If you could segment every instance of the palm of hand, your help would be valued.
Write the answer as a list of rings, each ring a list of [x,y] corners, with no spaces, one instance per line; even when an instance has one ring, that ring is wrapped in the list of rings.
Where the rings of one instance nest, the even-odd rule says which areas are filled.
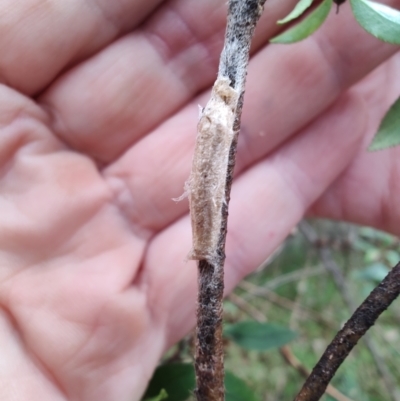
[[[156,2],[136,1],[104,6],[103,13],[80,4],[68,14],[39,2],[31,9],[24,5],[16,10],[17,19],[29,21],[10,29],[9,56],[1,66],[3,81],[9,83],[0,87],[1,130],[0,145],[0,252],[0,344],[4,345],[0,378],[0,398],[20,400],[127,400],[140,396],[163,350],[183,335],[193,324],[196,271],[183,261],[190,247],[190,229],[186,203],[173,203],[170,198],[179,196],[190,166],[196,119],[195,103],[205,101],[207,94],[181,109],[199,91],[211,85],[222,37],[225,11],[221,0],[217,9],[214,1],[180,1],[167,2],[144,25],[127,35],[121,35],[144,20]],[[328,26],[317,37],[300,45],[303,67],[291,70],[299,61],[295,50],[265,47],[250,64],[247,107],[243,119],[244,140],[239,151],[238,172],[248,168],[235,183],[228,240],[227,281],[228,289],[266,257],[277,246],[307,209],[345,168],[358,151],[363,137],[372,131],[366,125],[362,96],[374,106],[391,95],[371,96],[368,88],[380,83],[390,64],[325,112],[326,107],[350,85],[395,52],[393,48],[379,43],[379,51],[369,55],[376,42],[363,36],[368,51],[360,50],[366,62],[356,67],[352,63],[360,53],[331,61],[344,69],[339,82],[313,61],[323,53],[315,50],[317,41],[328,41],[335,25]],[[360,156],[339,182],[313,208],[321,214],[351,219],[354,212],[345,196],[352,191],[352,173],[363,179],[364,156]],[[276,28],[271,22],[263,20],[255,44],[260,49]],[[266,64],[289,65],[274,76],[260,73]],[[291,5],[272,5],[268,11],[279,19]],[[344,217],[331,204],[332,197],[349,206]],[[318,172],[311,160],[317,146],[321,156]],[[282,114],[295,104],[297,109],[282,122]],[[68,28],[73,20],[77,33],[67,37]],[[379,200],[376,205],[366,204],[364,209],[381,209]],[[376,113],[376,122],[386,108],[383,104]],[[271,88],[269,94],[258,92],[260,86]],[[201,24],[203,15],[210,19],[208,27]],[[308,104],[298,105],[303,95],[308,97]],[[319,118],[305,129],[299,129],[321,114]],[[268,120],[271,133],[263,135]],[[36,26],[37,12],[44,18]],[[128,20],[127,15],[136,15],[136,21]],[[387,172],[395,168],[387,162]],[[334,44],[340,48],[340,35]],[[362,215],[353,218],[364,223]],[[294,137],[280,146],[289,135]]]
[[[2,87],[3,134],[1,139],[2,167],[1,270],[0,303],[2,307],[0,330],[1,344],[6,344],[2,352],[5,363],[1,376],[2,387],[7,385],[6,400],[14,393],[18,395],[15,399],[40,399],[44,400],[91,399],[101,394],[101,399],[111,399],[120,394],[122,400],[126,397],[123,381],[131,377],[139,377],[138,385],[145,383],[150,373],[146,364],[132,367],[132,360],[146,359],[155,363],[163,345],[163,337],[154,333],[146,338],[142,335],[154,321],[145,294],[146,278],[142,284],[133,285],[146,245],[146,235],[137,234],[116,204],[113,191],[91,158],[67,147],[49,130],[47,116],[40,108],[14,91]],[[133,344],[144,350],[143,354],[134,350]]]

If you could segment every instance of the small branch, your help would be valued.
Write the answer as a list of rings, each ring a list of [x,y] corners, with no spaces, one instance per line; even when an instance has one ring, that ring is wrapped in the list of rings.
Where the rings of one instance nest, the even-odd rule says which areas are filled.
[[[340,292],[345,303],[350,312],[352,312],[357,308],[353,300],[347,285],[346,280],[342,273],[340,268],[336,263],[332,255],[331,251],[328,247],[324,245],[320,245],[319,238],[317,233],[311,225],[305,221],[302,221],[298,226],[300,231],[308,242],[317,248],[320,258],[323,264],[326,269],[331,275],[339,292]]]
[[[300,269],[287,273],[281,275],[268,281],[265,285],[259,287],[257,286],[251,285],[251,283],[247,281],[244,281],[245,285],[253,286],[252,295],[263,296],[271,291],[276,289],[286,284],[299,281],[299,279],[312,277],[318,275],[325,275],[326,271],[324,266],[319,267],[311,268],[306,268]]]
[[[287,298],[281,296],[269,289],[265,287],[261,288],[254,285],[246,281],[242,281],[237,287],[245,290],[249,294],[253,296],[261,296],[258,290],[262,290],[262,297],[267,299],[270,302],[282,308],[292,311],[296,304],[291,300]],[[329,321],[326,317],[311,309],[299,304],[300,309],[303,314],[309,318],[327,327],[332,328],[336,328],[331,321]]]
[[[189,195],[193,240],[193,248],[189,256],[191,259],[198,260],[199,284],[197,319],[195,367],[197,383],[196,396],[198,401],[224,401],[222,327],[222,301],[224,285],[224,277],[223,266],[225,258],[225,243],[227,228],[228,209],[240,123],[250,46],[256,24],[262,12],[265,0],[228,0],[228,19],[224,46],[221,56],[218,76],[213,88],[210,101],[201,112],[191,174],[186,188]]]
[[[381,313],[387,309],[400,293],[400,262],[392,269],[386,277],[371,293],[355,312],[343,328],[338,333],[330,344],[306,381],[301,390],[294,401],[318,401],[323,394],[327,386],[341,364],[359,340],[374,323]]]
[[[341,294],[345,304],[351,313],[356,309],[356,306],[347,284],[346,280],[340,268],[335,261],[330,248],[327,246],[320,244],[317,233],[311,225],[305,221],[302,221],[299,225],[299,229],[306,239],[318,250],[321,260],[325,267],[331,274],[337,288]],[[374,343],[369,333],[365,333],[363,340],[373,359],[388,392],[394,401],[400,401],[399,391],[397,390],[396,385],[390,372]]]
[[[263,313],[249,303],[244,299],[234,293],[232,293],[228,296],[228,300],[230,301],[240,309],[257,321],[263,323],[267,322],[267,320]]]
[[[298,371],[304,378],[308,377],[310,373],[308,369],[300,362],[292,352],[289,346],[285,346],[280,349],[280,353],[283,358],[287,363]],[[337,389],[333,386],[329,384],[326,389],[326,394],[330,395],[330,396],[338,401],[353,401],[343,394]]]
[[[267,321],[266,317],[260,312],[250,304],[242,298],[233,293],[229,295],[228,299],[257,321],[263,323]],[[283,358],[288,364],[296,369],[304,378],[308,377],[310,373],[308,369],[299,361],[291,351],[290,346],[284,346],[280,348],[280,353]],[[331,385],[327,386],[326,393],[338,401],[354,401],[347,397],[334,387]]]

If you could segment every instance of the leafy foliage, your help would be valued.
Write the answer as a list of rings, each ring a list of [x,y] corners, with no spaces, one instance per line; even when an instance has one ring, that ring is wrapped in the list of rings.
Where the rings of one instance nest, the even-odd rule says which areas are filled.
[[[165,390],[168,395],[168,401],[184,401],[189,398],[195,387],[195,376],[192,364],[180,363],[172,363],[170,364],[162,365],[158,367],[153,376],[144,395],[144,399],[157,397],[163,389]]]
[[[224,331],[224,335],[243,348],[251,350],[258,350],[262,351],[274,348],[278,348],[288,343],[297,337],[297,333],[285,327],[274,324],[266,323],[260,323],[253,321],[246,321],[233,324],[227,326]]]
[[[380,3],[369,0],[350,0],[352,9],[355,17],[359,24],[368,32],[380,40],[393,44],[400,45],[400,11]],[[272,43],[293,43],[305,39],[318,29],[326,19],[333,4],[332,0],[324,0],[320,5],[299,23],[293,27],[285,31],[271,40]],[[400,97],[392,106],[382,121],[378,131],[369,149],[370,150],[379,150],[395,146],[400,144]],[[283,19],[278,21],[279,24],[286,23],[295,19],[302,15],[312,4],[313,0],[299,0],[292,12]],[[338,5],[345,0],[334,0]]]
[[[321,261],[315,248],[305,241],[301,233],[290,236],[282,250],[267,267],[249,276],[235,292],[250,307],[247,311],[231,300],[225,301],[225,321],[235,324],[249,319],[252,308],[281,326],[298,330],[302,334],[288,347],[305,368],[311,369],[335,333],[348,318],[349,313],[330,275],[321,265]],[[400,259],[400,240],[389,234],[366,227],[357,227],[342,223],[320,221],[313,224],[324,244],[331,247],[335,260],[342,265],[346,280],[356,304],[360,303],[376,284],[376,280]],[[283,360],[278,348],[263,352],[249,350],[232,341],[227,344],[225,364],[227,372],[226,379],[227,401],[241,401],[245,396],[247,401],[263,400],[270,401],[293,399],[304,381],[303,377]],[[376,368],[376,364],[364,342],[360,342],[353,353],[339,370],[332,383],[337,389],[353,400],[374,401],[392,401]],[[398,328],[400,301],[386,312],[371,331],[371,336],[377,349],[390,370],[396,383],[400,383],[399,350],[400,332]],[[146,393],[146,397],[159,395],[163,387],[169,395],[171,389],[177,392],[180,381],[167,373],[167,379],[159,381],[159,385]],[[170,350],[167,356],[176,360],[177,350],[181,350],[178,360],[191,361],[191,339],[187,338],[178,346]],[[188,366],[192,381],[185,394],[190,400],[194,399],[194,372],[191,364],[182,364]],[[252,394],[243,388],[239,390],[233,386],[236,381],[242,383]],[[156,370],[167,369],[175,364],[166,364]],[[320,401],[334,401],[330,396],[324,396]],[[230,372],[236,375],[236,379],[230,380]],[[173,394],[165,401],[174,401]]]
[[[258,400],[253,390],[248,386],[246,382],[235,375],[229,371],[225,371],[225,386],[226,390],[225,399],[227,401],[256,401]]]
[[[192,364],[186,363],[169,363],[158,367],[151,380],[144,396],[144,401],[161,401],[168,397],[168,401],[185,401],[192,395],[195,388],[195,372]],[[226,401],[257,401],[257,397],[250,387],[246,383],[246,382],[235,375],[231,371],[226,371],[225,377]]]
[[[146,399],[145,401],[161,401],[169,397],[165,389],[161,389],[160,393],[156,396],[151,398]]]
[[[313,1],[314,0],[299,0],[295,7],[286,17],[282,19],[277,22],[279,24],[284,24],[293,20],[297,18],[303,14],[311,5]]]
[[[399,97],[391,107],[383,119],[381,123],[377,133],[372,143],[369,148],[369,150],[379,150],[395,146],[400,144],[400,99]]]
[[[386,276],[389,272],[389,270],[387,266],[381,262],[376,262],[366,267],[358,272],[357,277],[370,281],[372,281],[375,285],[380,283]]]
[[[328,271],[324,270],[316,248],[305,242],[300,233],[292,235],[279,255],[264,270],[260,270],[246,279],[245,285],[241,285],[236,294],[246,301],[270,320],[299,331],[301,335],[288,347],[301,364],[310,370],[314,365],[335,333],[347,319],[350,313],[345,306],[342,297]],[[323,244],[332,248],[333,257],[341,265],[353,299],[359,305],[377,283],[370,278],[361,278],[359,274],[373,263],[383,263],[387,270],[393,265],[389,260],[393,261],[400,250],[400,243],[397,238],[383,232],[365,227],[361,228],[346,224],[321,221],[313,223]],[[257,394],[259,399],[269,401],[293,399],[304,381],[303,377],[293,368],[285,364],[278,349],[267,352],[246,351],[232,344],[227,346],[226,366],[246,380]],[[383,384],[374,360],[362,341],[335,376],[332,385],[352,400],[375,401],[388,401],[393,400]],[[397,362],[400,357],[400,352],[397,346],[400,336],[398,328],[398,310],[400,300],[387,311],[370,332],[376,348],[393,374],[395,382],[400,384],[400,370]],[[233,321],[245,319],[251,309],[245,310],[237,304],[232,304],[233,299],[226,306],[226,319]],[[320,401],[330,401],[335,399],[326,395]],[[313,269],[316,274],[309,274]]]
[[[281,34],[271,39],[270,42],[275,43],[292,43],[300,41],[306,38],[316,31],[322,24],[326,19],[332,6],[333,2],[332,0],[324,0],[320,5],[307,16],[298,24],[291,28],[285,31]]]
[[[350,0],[352,9],[355,17],[359,24],[368,32],[379,39],[386,42],[394,44],[400,44],[400,12],[397,10],[380,3],[368,0]]]

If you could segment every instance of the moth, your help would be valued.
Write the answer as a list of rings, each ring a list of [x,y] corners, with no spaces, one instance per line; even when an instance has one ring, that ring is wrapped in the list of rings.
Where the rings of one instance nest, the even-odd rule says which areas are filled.
[[[218,265],[218,249],[222,220],[222,209],[226,204],[226,176],[229,165],[229,157],[231,146],[236,134],[233,130],[236,109],[239,97],[237,91],[231,88],[229,78],[219,77],[214,85],[211,98],[205,108],[201,110],[191,175],[185,186],[185,191],[188,195],[192,222],[193,247],[188,259],[199,260],[205,260],[214,265]]]

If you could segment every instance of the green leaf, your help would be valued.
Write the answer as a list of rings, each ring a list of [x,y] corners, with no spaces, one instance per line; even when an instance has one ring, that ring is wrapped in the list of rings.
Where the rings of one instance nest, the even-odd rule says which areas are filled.
[[[357,277],[376,283],[380,283],[387,275],[389,273],[389,269],[383,264],[378,262],[368,266],[361,271],[357,273]]]
[[[253,391],[246,383],[246,382],[236,376],[232,373],[226,370],[225,375],[225,391],[226,389],[225,400],[228,401],[257,401],[257,397]]]
[[[144,397],[144,401],[161,401],[168,397],[168,401],[185,401],[191,396],[195,388],[195,375],[193,366],[190,364],[176,363],[159,366],[151,379]],[[226,401],[258,401],[253,391],[244,381],[233,374],[232,372],[226,371],[225,375]]]
[[[370,246],[370,248],[365,251],[364,256],[364,262],[368,264],[377,262],[378,261],[381,259],[382,255],[381,249],[376,247]]]
[[[395,146],[400,144],[400,96],[396,101],[390,108],[381,122],[380,126],[376,135],[373,141],[368,150],[372,151],[377,150],[381,150],[386,148]],[[399,33],[400,36],[400,30]]]
[[[266,323],[260,323],[252,321],[247,321],[225,326],[224,335],[243,348],[251,350],[266,350],[274,348],[278,348],[286,344],[296,338],[297,334],[289,329],[278,325]]]
[[[388,262],[391,267],[393,267],[399,263],[400,259],[400,253],[393,250],[389,250],[385,252],[385,258]]]
[[[191,364],[177,363],[172,363],[170,364],[162,365],[157,368],[149,384],[143,399],[145,399],[157,397],[162,391],[164,389],[168,395],[168,401],[186,401],[192,393],[195,387],[195,375],[193,366]]]
[[[316,31],[320,27],[327,17],[332,6],[333,2],[332,0],[324,0],[322,3],[298,24],[292,28],[287,30],[281,34],[271,39],[270,42],[275,43],[292,43],[300,41],[306,38]]]
[[[309,8],[313,1],[314,0],[299,0],[295,7],[294,8],[286,17],[282,19],[277,21],[278,24],[284,24],[297,18],[304,13],[305,10]]]
[[[400,44],[400,12],[397,10],[380,3],[368,0],[351,0],[351,6],[355,17],[359,24],[368,32],[380,40],[394,44]]]
[[[359,234],[364,238],[376,244],[380,247],[387,247],[395,245],[397,242],[397,238],[390,234],[386,232],[371,228],[372,227],[361,227],[359,230]]]
[[[151,398],[148,398],[144,401],[161,401],[169,397],[165,389],[161,389],[160,393],[156,396]]]

